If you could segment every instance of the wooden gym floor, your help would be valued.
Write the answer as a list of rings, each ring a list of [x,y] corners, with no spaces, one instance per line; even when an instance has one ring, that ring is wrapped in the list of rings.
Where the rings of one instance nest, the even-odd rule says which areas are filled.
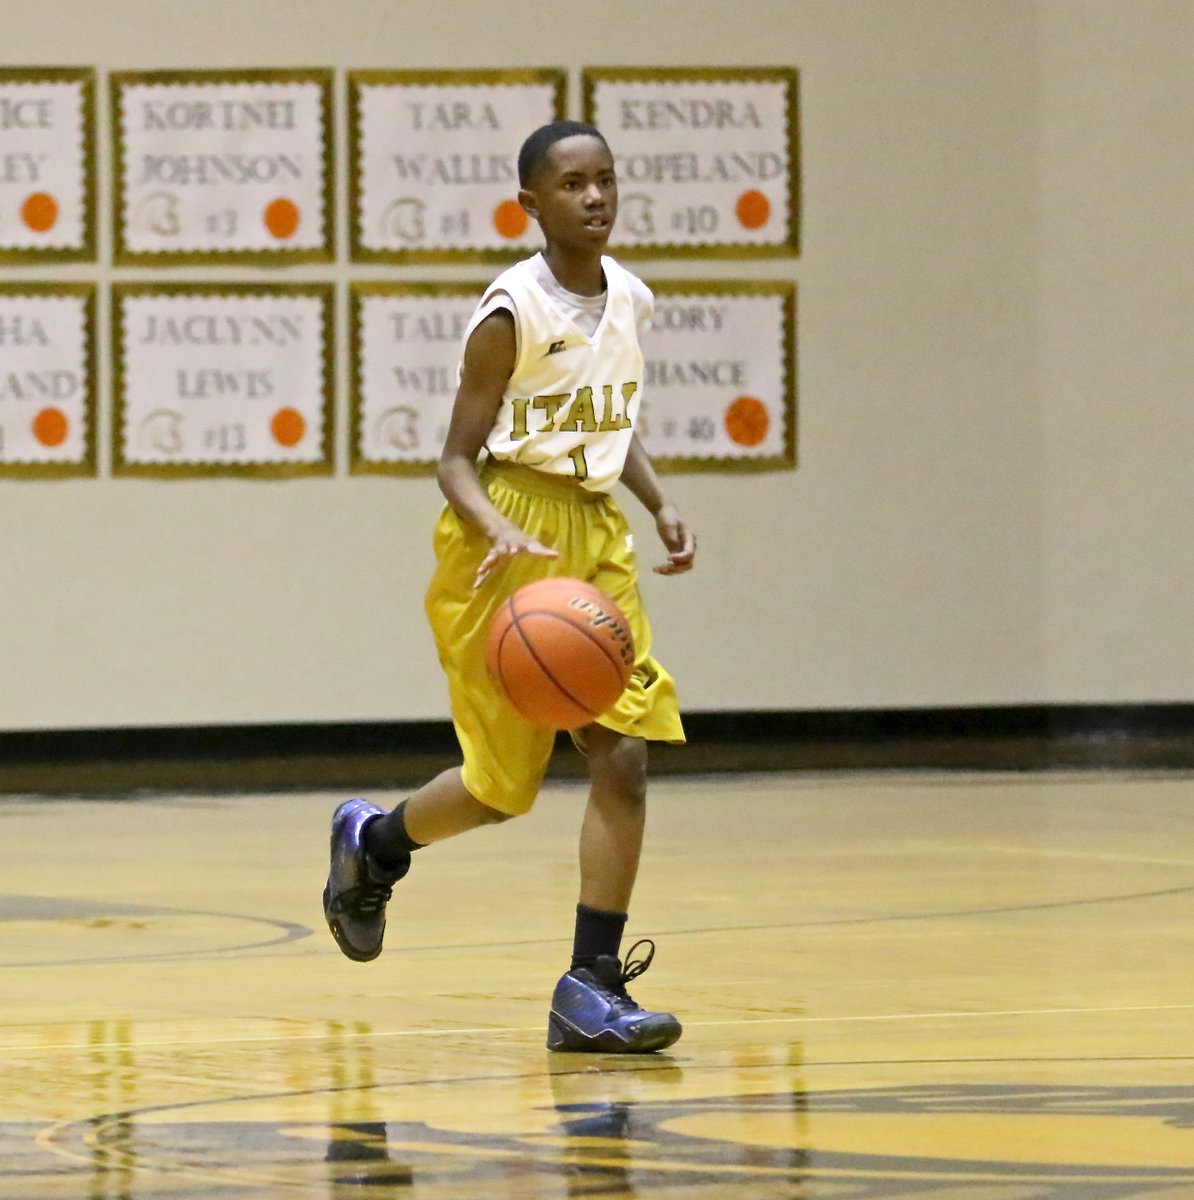
[[[1192,1200],[1194,1196],[1194,786],[1186,774],[1064,775],[770,775],[656,780],[648,848],[629,933],[657,940],[656,963],[631,989],[642,1003],[674,1009],[687,1028],[671,1053],[635,1058],[549,1054],[544,1047],[546,1000],[567,956],[575,885],[574,842],[584,792],[573,782],[554,782],[531,816],[423,851],[392,902],[387,952],[371,965],[343,960],[321,923],[327,818],[339,795],[155,796],[106,801],[14,797],[0,802],[0,1191],[3,1200],[190,1200],[291,1197],[418,1200],[849,1200],[871,1196],[923,1200]]]

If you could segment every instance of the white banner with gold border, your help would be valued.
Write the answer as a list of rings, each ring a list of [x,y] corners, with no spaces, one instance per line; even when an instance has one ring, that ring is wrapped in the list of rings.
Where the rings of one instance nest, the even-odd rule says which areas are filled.
[[[655,307],[651,332],[645,340],[644,398],[638,431],[647,451],[661,472],[716,471],[728,472],[793,469],[796,464],[795,344],[795,285],[788,281],[705,281],[653,284]]]
[[[564,116],[566,77],[561,70],[533,69],[492,71],[355,71],[349,73],[351,250],[354,261],[423,261],[498,260],[523,256],[539,244],[538,231],[518,204],[517,154],[522,143],[535,128]]]
[[[353,283],[351,299],[353,362],[350,469],[352,473],[425,474],[433,471],[445,438],[457,386],[458,370],[466,327],[486,285],[482,284],[407,284]]]
[[[117,284],[113,293],[114,377],[113,468],[115,474],[280,476],[329,473],[332,468],[332,403],[333,287],[325,284],[219,284],[189,285]]]
[[[94,259],[94,72],[88,68],[0,68],[0,261],[66,261]]]
[[[798,76],[794,68],[587,68],[582,74],[585,119],[596,125],[610,143],[619,179],[620,211],[611,246],[615,253],[631,256],[689,255],[739,257],[791,255],[798,252],[799,198]]]
[[[176,71],[115,73],[112,77],[115,162],[115,256],[117,263],[249,261],[261,263],[332,260],[332,185],[331,71],[320,70],[256,70],[239,72]]]
[[[9,284],[0,285],[0,477],[44,477],[94,474],[95,465],[95,291],[91,284]]]

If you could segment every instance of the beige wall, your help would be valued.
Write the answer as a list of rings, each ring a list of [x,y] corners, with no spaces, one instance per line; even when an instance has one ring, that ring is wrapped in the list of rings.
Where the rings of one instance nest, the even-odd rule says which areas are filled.
[[[374,0],[5,0],[7,62],[93,64],[102,70],[183,66],[564,66],[606,65],[795,64],[802,72],[804,251],[797,261],[644,266],[655,277],[791,275],[799,284],[800,470],[753,478],[678,476],[671,483],[701,535],[701,566],[688,578],[646,581],[660,653],[677,673],[689,708],[823,708],[1191,698],[1191,292],[1191,15],[1189,0],[691,0],[609,0],[586,15],[575,3],[440,0],[432,6]],[[0,624],[5,642],[0,726],[12,728],[302,720],[398,719],[445,716],[443,689],[420,609],[438,495],[430,480],[339,479],[272,483],[99,481],[0,485]],[[294,268],[289,278],[479,277],[474,269],[385,270]],[[20,269],[20,277],[86,277],[85,269]],[[650,532],[639,520],[643,558],[651,558]]]
[[[1042,67],[1040,292],[1041,386],[1045,424],[1044,586],[1048,692],[1063,699],[1186,700],[1194,698],[1194,149],[1194,5],[1183,0],[1081,0],[1043,5],[1040,38]]]

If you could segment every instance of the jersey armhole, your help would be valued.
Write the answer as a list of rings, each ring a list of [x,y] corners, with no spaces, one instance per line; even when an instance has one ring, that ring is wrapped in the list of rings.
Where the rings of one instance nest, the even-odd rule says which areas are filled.
[[[515,360],[515,371],[518,367],[522,354],[521,333],[517,309],[512,296],[503,290],[496,290],[483,300],[474,317],[473,324],[474,328],[495,312],[504,310],[509,312],[513,319],[516,345]]]

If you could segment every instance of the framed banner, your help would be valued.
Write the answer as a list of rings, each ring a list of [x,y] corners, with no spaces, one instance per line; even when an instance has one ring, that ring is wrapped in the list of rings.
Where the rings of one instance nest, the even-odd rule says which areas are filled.
[[[351,287],[351,319],[352,371],[349,468],[352,474],[426,475],[434,473],[446,433],[457,386],[457,371],[467,324],[485,289],[485,284],[354,283]]]
[[[0,478],[51,478],[95,475],[96,465],[96,379],[96,291],[90,283],[0,283]]]
[[[539,246],[538,231],[518,204],[517,153],[524,139],[537,127],[565,116],[566,74],[560,69],[349,72],[349,189],[351,258],[358,262],[499,261],[524,257]]]
[[[111,76],[114,161],[114,260],[121,265],[234,262],[273,265],[334,259],[332,72],[327,70],[117,72]]]
[[[164,477],[235,476],[274,478],[333,472],[333,332],[334,289],[332,284],[127,284],[113,285],[113,474]]]
[[[652,284],[656,307],[645,351],[644,398],[639,421],[639,437],[660,472],[731,472],[789,470],[796,467],[795,284],[789,281],[702,281]]]
[[[0,68],[0,262],[40,261],[45,262],[90,261],[96,258],[95,213],[95,77],[91,68]]]
[[[603,131],[613,151],[619,181],[620,211],[611,248],[621,256],[693,256],[756,257],[798,254],[800,203],[798,73],[794,68],[586,68],[582,73],[584,117]]]

